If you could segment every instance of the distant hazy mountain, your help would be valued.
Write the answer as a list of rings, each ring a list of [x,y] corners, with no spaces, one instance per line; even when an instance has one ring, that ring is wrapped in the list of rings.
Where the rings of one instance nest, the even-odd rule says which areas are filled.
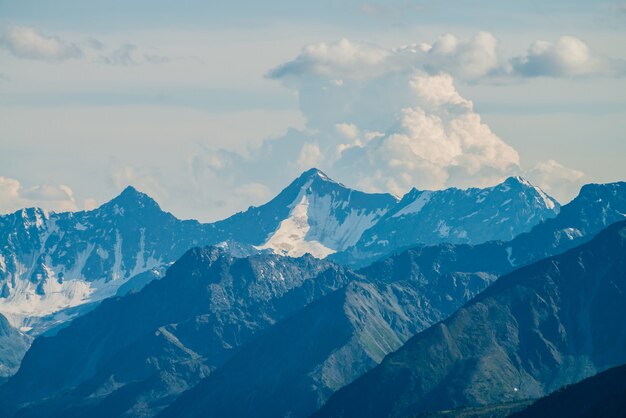
[[[308,256],[296,259],[274,255],[258,255],[247,258],[234,258],[218,248],[192,249],[171,267],[163,279],[153,281],[139,292],[106,300],[91,312],[77,319],[54,336],[37,338],[27,353],[17,374],[0,388],[0,408],[7,417],[13,409],[30,404],[19,416],[106,416],[154,414],[175,396],[224,363],[256,334],[315,300],[355,279],[355,275],[334,264]]]
[[[554,199],[546,195],[542,190],[519,177],[511,177],[499,185],[484,189],[472,188],[464,190],[453,188],[436,191],[422,191],[414,189],[405,195],[398,204],[370,229],[366,231],[354,246],[345,252],[356,260],[376,258],[395,250],[419,244],[430,245],[445,242],[475,244],[493,240],[507,241],[524,232],[528,232],[532,227],[542,221],[553,217],[559,212],[560,206]]]
[[[511,418],[550,418],[557,417],[580,418],[618,418],[626,416],[626,364],[602,372],[573,385],[567,386],[539,400],[525,410],[511,416]]]
[[[626,361],[626,330],[621,319],[626,313],[626,222],[622,221],[607,228],[591,241],[557,256],[543,260],[515,271],[501,278],[449,318],[410,339],[402,348],[385,358],[381,364],[332,396],[315,417],[398,417],[468,405],[485,405],[541,397],[560,387]]]
[[[0,216],[0,310],[14,326],[36,335],[81,313],[80,306],[92,304],[115,294],[121,286],[130,289],[160,275],[143,274],[172,263],[191,247],[218,244],[235,255],[248,255],[262,250],[298,256],[308,252],[321,257],[355,244],[364,230],[368,228],[396,202],[394,196],[363,193],[351,190],[329,179],[318,170],[310,170],[302,175],[270,202],[213,224],[201,224],[196,221],[182,221],[162,210],[154,200],[129,186],[116,198],[94,210],[72,213],[49,213],[40,209],[25,209],[9,215]],[[138,275],[142,276],[126,286],[127,281]]]
[[[504,242],[491,241],[476,246],[484,254],[490,247],[495,254],[489,258],[502,255],[500,249],[505,248],[511,266],[521,266],[557,254],[591,239],[595,234],[610,224],[625,219],[626,215],[626,182],[618,182],[603,184],[590,184],[583,186],[578,196],[560,209],[558,215],[544,220],[533,227],[529,232],[521,233],[511,240]],[[354,267],[366,265],[382,256],[375,256],[370,252],[354,252],[352,248],[347,251],[333,255],[329,258],[334,261]],[[395,248],[391,253],[398,252],[402,248]]]
[[[267,204],[258,207],[254,207],[214,224],[217,229],[223,233],[222,237],[270,249],[279,254],[294,256],[298,256],[308,253],[320,258],[354,245],[365,231],[373,225],[391,208],[397,203],[397,199],[389,194],[369,194],[350,189],[332,180],[319,170],[312,169],[305,172]]]
[[[65,309],[101,300],[115,294],[117,288],[133,276],[175,260],[191,247],[208,240],[213,228],[194,221],[180,221],[170,214],[162,211],[154,200],[128,186],[119,196],[95,210],[72,213],[49,213],[39,209],[26,209],[0,217],[0,311],[18,328],[36,333],[67,319]]]
[[[577,197],[562,208],[558,215],[537,225],[528,233],[522,234],[513,239],[507,247],[512,262],[516,265],[520,266],[564,251],[590,239],[597,233],[613,223],[626,219],[626,182],[617,182],[604,184],[587,184],[582,187]]]

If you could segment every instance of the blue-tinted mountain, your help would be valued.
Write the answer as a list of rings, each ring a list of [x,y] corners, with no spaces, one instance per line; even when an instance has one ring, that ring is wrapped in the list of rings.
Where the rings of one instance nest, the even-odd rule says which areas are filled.
[[[236,214],[226,220],[214,223],[217,229],[223,232],[223,239],[230,239],[237,242],[249,243],[285,255],[298,256],[309,253],[317,257],[322,258],[337,251],[342,251],[356,243],[364,231],[370,228],[398,202],[391,194],[369,194],[350,189],[332,180],[318,169],[312,169],[305,172],[267,204]]]
[[[3,290],[0,299],[0,311],[17,327],[35,334],[68,319],[64,314],[53,315],[68,308],[100,300],[115,294],[116,289],[133,276],[176,260],[189,248],[207,241],[212,234],[213,227],[193,221],[181,221],[160,209],[157,203],[146,195],[128,186],[119,196],[95,210],[72,213],[49,213],[40,209],[24,209],[9,215],[0,216],[0,286]]]
[[[292,255],[301,255],[308,252],[320,257],[354,244],[364,230],[368,228],[397,201],[392,195],[367,194],[351,190],[329,179],[318,170],[310,170],[297,179],[270,202],[213,224],[204,224],[191,220],[180,220],[162,210],[154,200],[131,187],[126,188],[120,195],[95,210],[72,213],[49,213],[40,209],[25,209],[9,215],[0,216],[0,310],[14,326],[35,335],[79,315],[82,311],[79,306],[96,303],[115,294],[120,287],[131,288],[126,282],[135,276],[142,275],[132,283],[144,285],[153,275],[146,273],[172,263],[191,247],[219,244],[235,255],[247,255],[263,251],[272,251]]]
[[[120,297],[107,299],[92,311],[76,319],[54,336],[37,338],[26,355],[19,370],[0,390],[0,409],[8,416],[19,410],[18,416],[91,416],[137,416],[152,415],[177,395],[220,366],[258,333],[299,310],[311,302],[346,285],[357,276],[336,265],[308,255],[297,259],[275,255],[261,254],[246,258],[235,258],[218,248],[192,249],[167,270],[166,277],[151,282],[139,292]]]
[[[24,354],[31,343],[32,337],[28,336],[11,326],[4,316],[0,314],[0,385],[10,376],[14,374],[17,370]]]
[[[529,232],[521,233],[511,240],[507,241],[491,241],[474,246],[482,253],[493,251],[494,255],[490,258],[502,256],[501,247],[506,250],[507,257],[512,267],[519,267],[549,256],[555,255],[589,240],[597,233],[610,224],[625,219],[626,209],[626,182],[617,182],[604,184],[588,184],[582,187],[578,196],[569,203],[561,207],[558,214],[535,225]],[[333,261],[354,267],[370,264],[374,260],[385,256],[374,256],[370,253],[360,253],[360,259],[354,256],[350,249],[330,257]],[[400,252],[404,249],[400,248],[391,252]]]
[[[626,415],[626,364],[609,369],[575,384],[567,386],[539,400],[524,410],[511,416],[511,418],[549,418],[561,416],[571,418],[619,418]]]
[[[424,412],[467,406],[489,405],[541,397],[561,387],[626,361],[626,331],[621,320],[626,312],[626,220],[612,225],[588,242],[559,255],[536,262],[502,277],[450,317],[411,338],[400,349],[386,357],[382,363],[333,395],[315,417],[396,417],[417,415]]]
[[[398,348],[411,336],[449,315],[469,299],[484,289],[495,279],[497,269],[507,267],[494,265],[494,270],[477,271],[471,247],[465,246],[453,250],[453,245],[412,250],[358,272],[364,277],[354,280],[342,289],[326,296],[273,327],[245,346],[231,359],[178,399],[161,415],[165,417],[220,417],[277,416],[306,417],[320,407],[330,395],[376,365],[388,354]]]
[[[361,260],[371,260],[399,249],[417,245],[433,245],[444,242],[459,244],[478,244],[488,241],[497,240],[508,241],[522,233],[530,231],[533,226],[556,215],[560,208],[559,203],[537,187],[520,177],[510,177],[501,184],[484,189],[474,188],[463,190],[455,188],[433,191],[412,190],[374,226],[365,232],[356,244],[336,260],[353,258],[356,265]]]
[[[557,254],[591,239],[600,231],[613,223],[626,219],[626,182],[616,182],[603,184],[587,184],[582,187],[577,197],[562,207],[558,216],[547,220],[537,225],[528,233],[522,234],[513,239],[507,247],[510,254],[511,261],[516,265],[520,266],[553,255]]]

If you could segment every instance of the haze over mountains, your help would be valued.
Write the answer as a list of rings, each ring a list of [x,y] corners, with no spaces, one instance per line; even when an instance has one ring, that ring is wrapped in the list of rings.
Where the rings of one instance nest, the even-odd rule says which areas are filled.
[[[626,340],[618,322],[624,263],[623,220],[626,213],[626,183],[587,184],[573,201],[563,206],[521,177],[512,177],[498,185],[483,189],[427,191],[412,190],[400,199],[388,194],[371,194],[350,190],[314,168],[302,174],[271,201],[211,224],[180,220],[162,210],[154,200],[131,187],[96,210],[71,213],[49,213],[35,208],[0,216],[0,315],[0,341],[6,341],[0,353],[0,377],[13,376],[0,389],[0,409],[10,416],[56,417],[87,416],[310,416],[400,416],[462,406],[479,406],[539,397],[620,362],[620,342]],[[610,324],[596,330],[597,321]]]

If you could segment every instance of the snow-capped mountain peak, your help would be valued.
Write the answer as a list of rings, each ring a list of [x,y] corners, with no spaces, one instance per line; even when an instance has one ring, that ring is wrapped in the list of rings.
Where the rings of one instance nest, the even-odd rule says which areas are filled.
[[[323,172],[314,168],[305,172],[267,205],[271,205],[281,202],[287,210],[286,215],[267,236],[265,240],[257,247],[261,249],[270,249],[277,253],[293,256],[299,256],[306,253],[322,258],[355,244],[363,233],[377,222],[396,202],[395,198],[388,194],[370,194],[353,190],[331,179]]]
[[[355,246],[346,251],[354,257],[366,258],[391,252],[395,249],[422,244],[431,245],[443,242],[476,244],[491,240],[509,240],[520,233],[529,231],[533,226],[545,219],[553,217],[559,212],[560,206],[557,201],[522,177],[510,177],[501,183],[491,187],[462,189],[455,188],[433,191],[412,189],[375,225],[364,233]]]
[[[47,327],[69,319],[76,314],[64,311],[114,295],[118,288],[134,276],[173,261],[192,246],[208,240],[210,228],[196,223],[192,229],[189,223],[177,220],[173,215],[162,211],[153,199],[129,186],[121,194],[94,210],[77,212],[51,213],[35,208],[22,210],[12,214],[0,216],[0,310],[14,326],[25,331],[41,332]]]

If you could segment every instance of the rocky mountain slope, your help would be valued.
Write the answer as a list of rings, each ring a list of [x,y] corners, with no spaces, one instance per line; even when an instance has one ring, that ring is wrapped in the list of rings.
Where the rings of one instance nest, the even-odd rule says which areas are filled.
[[[25,209],[9,215],[0,216],[0,310],[15,327],[36,335],[81,313],[79,306],[93,303],[114,295],[130,278],[172,263],[191,247],[218,244],[235,255],[246,255],[265,250],[296,256],[309,252],[320,258],[354,244],[364,230],[368,228],[397,201],[392,195],[368,194],[348,189],[329,179],[318,170],[310,170],[301,176],[267,204],[237,214],[225,220],[211,224],[202,224],[196,221],[183,221],[162,210],[154,200],[131,187],[126,188],[119,196],[95,210],[72,213],[49,213],[39,209]]]
[[[398,202],[395,197],[389,194],[369,194],[350,189],[332,180],[318,169],[312,169],[305,172],[273,199],[266,204],[235,215],[223,221],[215,223],[215,227],[227,237],[235,241],[253,244],[262,249],[267,248],[284,255],[297,256],[309,253],[321,259],[337,251],[342,251],[357,242],[364,231],[370,228],[391,208]]]
[[[342,289],[324,297],[273,327],[243,347],[240,352],[193,388],[184,394],[162,414],[167,417],[220,417],[277,416],[306,417],[319,408],[330,395],[376,365],[388,354],[398,348],[415,333],[448,316],[466,301],[488,286],[495,279],[498,269],[507,267],[494,265],[492,270],[477,271],[478,264],[469,255],[471,247],[467,246],[451,251],[454,245],[413,250],[360,271],[363,278],[356,279]]]
[[[180,221],[170,214],[162,211],[154,200],[128,186],[119,196],[95,210],[72,213],[49,213],[39,209],[25,209],[0,218],[0,310],[14,326],[35,334],[68,319],[68,309],[100,300],[114,295],[118,287],[135,275],[175,260],[191,247],[206,242],[213,228],[194,221]]]
[[[449,318],[410,339],[402,348],[390,355],[378,366],[332,396],[315,417],[398,417],[468,405],[486,405],[541,397],[566,384],[573,383],[616,364],[626,363],[626,331],[620,319],[626,312],[626,222],[622,221],[607,228],[591,241],[557,256],[545,259],[505,275]]]
[[[296,259],[274,255],[258,255],[247,258],[234,258],[220,249],[208,247],[189,251],[169,269],[163,279],[150,282],[141,292],[106,300],[91,312],[77,319],[52,337],[38,337],[26,355],[18,372],[0,390],[0,410],[7,412],[22,409],[19,416],[138,416],[153,414],[178,394],[224,363],[256,334],[322,296],[345,285],[357,276],[334,264],[308,256]]]
[[[556,215],[560,208],[559,203],[521,177],[510,177],[501,184],[484,189],[474,188],[463,190],[455,188],[433,191],[412,190],[374,226],[365,232],[357,243],[345,252],[357,259],[367,259],[387,254],[391,251],[419,244],[432,245],[444,242],[475,244],[493,240],[507,241],[524,232],[528,232],[535,225]]]
[[[32,341],[32,337],[29,336],[12,327],[3,315],[0,314],[0,384],[4,383],[6,379],[17,371],[23,356]]]

